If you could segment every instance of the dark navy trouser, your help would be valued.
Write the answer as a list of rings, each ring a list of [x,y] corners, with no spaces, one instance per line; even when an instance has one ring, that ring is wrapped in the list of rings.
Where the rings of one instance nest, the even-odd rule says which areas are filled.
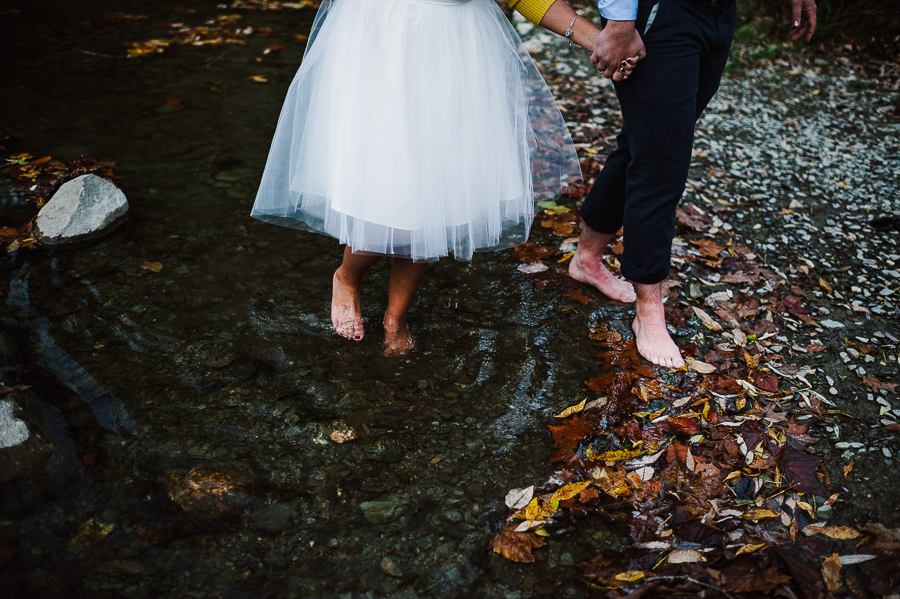
[[[615,84],[625,124],[617,139],[617,148],[610,155],[581,208],[585,224],[599,233],[614,234],[623,226],[624,252],[621,263],[622,276],[632,281],[647,284],[659,283],[668,276],[677,205],[684,191],[691,159],[695,123],[717,90],[729,55],[737,14],[735,5],[726,8],[704,5],[698,0],[640,0],[636,24],[645,44],[647,55],[636,67],[629,79]]]

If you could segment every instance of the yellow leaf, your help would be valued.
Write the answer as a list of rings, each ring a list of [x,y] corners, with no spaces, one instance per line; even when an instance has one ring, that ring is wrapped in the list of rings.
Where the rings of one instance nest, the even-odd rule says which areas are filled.
[[[264,76],[260,75],[254,75],[249,77],[250,80],[261,83],[264,83],[268,81]]]
[[[695,359],[691,357],[686,357],[685,360],[686,364],[690,366],[694,370],[699,373],[704,374],[708,374],[712,373],[716,371],[716,367],[710,364]]]
[[[569,416],[572,414],[580,412],[584,409],[587,400],[586,398],[579,403],[580,404],[573,405],[567,408],[555,416],[557,418],[564,418]]]
[[[163,266],[161,262],[153,262],[145,261],[141,263],[141,269],[149,270],[153,272],[160,272]]]
[[[845,477],[846,478],[853,469],[854,467],[854,462],[852,461],[842,469]]]
[[[591,481],[582,481],[584,482],[573,483],[565,486],[555,491],[550,501],[551,504],[558,501],[563,501],[571,498],[577,495],[591,484]]]
[[[597,461],[602,461],[613,462],[629,460],[644,454],[647,451],[639,450],[618,450],[606,452],[598,455],[594,458]]]
[[[571,212],[571,209],[565,206],[555,205],[547,207],[544,211],[549,215],[554,215],[563,214]]]
[[[727,475],[723,482],[727,482],[728,480],[732,480],[732,479],[741,477],[742,473],[740,470],[735,470],[737,471],[733,471]]]
[[[757,544],[748,544],[741,547],[736,553],[736,555],[739,555],[754,552],[758,550],[767,546],[767,543],[761,543]]]
[[[541,516],[542,510],[539,505],[538,498],[533,498],[531,502],[525,507],[522,514],[526,520],[532,521],[537,519]]]
[[[811,526],[807,526],[803,531],[805,535],[821,534],[833,539],[846,540],[857,538],[863,536],[863,534],[852,527],[842,526],[825,526],[821,527]]]
[[[614,578],[617,580],[627,582],[633,582],[639,580],[646,575],[641,571],[637,571],[633,570],[632,571],[628,571],[617,574]]]
[[[743,519],[754,520],[764,519],[771,518],[775,518],[779,516],[769,509],[756,509],[746,512],[742,517]]]
[[[815,512],[810,504],[806,502],[802,501],[797,501],[797,506],[799,507],[811,515],[815,519],[817,519]]]

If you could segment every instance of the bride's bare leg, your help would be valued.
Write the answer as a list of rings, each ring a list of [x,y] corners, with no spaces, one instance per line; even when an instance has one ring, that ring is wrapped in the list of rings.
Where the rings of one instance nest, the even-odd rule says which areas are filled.
[[[388,308],[384,316],[385,338],[384,347],[386,356],[402,356],[414,349],[414,342],[407,325],[407,313],[414,300],[416,291],[428,264],[423,262],[418,263],[406,258],[392,258]]]
[[[362,280],[368,269],[383,257],[378,255],[366,255],[354,254],[348,243],[345,247],[342,265],[336,270],[333,279],[333,289],[331,315],[334,330],[343,337],[359,341],[364,337],[364,331],[361,311],[360,290]]]

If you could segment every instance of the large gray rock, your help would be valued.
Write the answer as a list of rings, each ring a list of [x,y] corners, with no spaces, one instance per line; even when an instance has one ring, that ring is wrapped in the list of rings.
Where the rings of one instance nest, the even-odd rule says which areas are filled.
[[[64,183],[39,213],[34,228],[35,237],[40,244],[48,246],[62,245],[86,241],[104,235],[124,222],[129,206],[124,193],[112,183],[105,179],[88,174]]]
[[[74,444],[62,416],[33,394],[22,391],[13,391],[4,395],[0,403],[0,519],[18,518],[40,504],[42,497],[52,494],[74,476],[79,465]]]
[[[23,421],[18,419],[13,412],[13,405],[11,401],[0,401],[0,448],[13,447],[22,443],[30,437],[27,424]]]

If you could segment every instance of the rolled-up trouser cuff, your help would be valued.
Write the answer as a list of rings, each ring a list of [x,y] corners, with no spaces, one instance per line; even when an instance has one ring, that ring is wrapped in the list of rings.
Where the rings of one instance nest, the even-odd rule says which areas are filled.
[[[622,227],[622,221],[620,220],[615,221],[596,218],[591,218],[591,214],[586,217],[582,214],[583,225],[587,226],[592,230],[598,233],[603,234],[616,235]]]
[[[632,282],[649,285],[660,283],[668,277],[670,270],[670,261],[667,260],[664,265],[652,271],[645,271],[631,264],[623,257],[621,261],[621,273],[623,277]]]

